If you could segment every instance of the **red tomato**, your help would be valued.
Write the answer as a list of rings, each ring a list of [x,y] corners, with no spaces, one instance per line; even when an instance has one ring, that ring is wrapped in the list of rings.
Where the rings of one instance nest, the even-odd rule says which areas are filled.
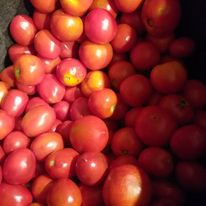
[[[59,125],[63,123],[61,122],[63,121],[56,119],[53,125],[49,131],[50,132],[56,132]]]
[[[105,123],[99,118],[95,116],[89,115],[74,121],[71,126],[69,135],[70,139],[70,141],[74,149],[81,153],[84,152],[98,152],[102,151],[105,147],[107,143],[109,138],[108,129]]]
[[[51,28],[50,27],[50,18],[52,16],[48,13],[43,13],[36,10],[33,12],[33,16],[32,17],[35,25],[38,30],[47,29]]]
[[[114,2],[118,9],[119,10],[124,13],[129,13],[133,12],[140,7],[143,1],[144,0],[127,0],[129,1],[121,0],[114,0]]]
[[[5,157],[6,156],[4,151],[1,145],[0,146],[0,164],[4,161]]]
[[[141,151],[143,147],[143,145],[136,134],[133,128],[127,127],[125,127],[120,129],[115,132],[112,138],[111,144],[112,152],[116,155],[132,155],[137,156]]]
[[[145,144],[151,146],[162,146],[169,143],[171,136],[175,130],[177,126],[176,120],[175,120],[173,116],[164,109],[158,106],[148,106],[143,108],[139,116],[136,120],[135,125],[135,130],[141,141]]]
[[[8,88],[13,87],[15,83],[15,76],[13,70],[13,66],[11,66],[4,68],[0,73],[0,79],[5,83],[6,83]]]
[[[110,60],[110,64],[112,64],[118,61],[127,61],[128,59],[127,53],[121,53],[113,52],[113,56],[111,62]]]
[[[43,13],[50,13],[54,11],[56,7],[56,4],[57,0],[49,0],[45,1],[37,0],[31,0],[31,2],[34,8]]]
[[[149,99],[151,95],[152,91],[152,87],[151,86],[148,78],[140,74],[134,74],[136,75],[132,75],[123,80],[120,85],[120,94],[125,102],[130,106],[141,106],[146,103]]]
[[[64,100],[68,101],[70,103],[74,102],[75,98],[76,100],[77,98],[82,96],[82,94],[79,87],[77,86],[73,86],[75,87],[70,87],[66,88],[65,94],[64,96]]]
[[[5,206],[12,206],[16,205],[21,206],[28,206],[32,201],[32,196],[29,190],[25,187],[21,185],[12,185],[5,183],[1,183],[0,186],[0,190],[1,204]]]
[[[36,160],[34,155],[32,151],[28,149],[18,149],[9,154],[5,160],[4,164],[3,165],[3,177],[6,182],[10,184],[25,184],[29,182],[33,177],[35,173],[36,165]]]
[[[48,105],[42,98],[38,97],[34,97],[30,99],[29,100],[25,110],[27,112],[32,109],[38,106],[44,105]]]
[[[195,124],[200,126],[205,129],[206,129],[206,111],[202,110],[198,110],[200,111],[196,111],[194,118],[194,122]]]
[[[41,58],[42,62],[44,66],[45,73],[54,73],[55,70],[57,65],[58,65],[61,61],[60,57],[58,57],[54,59],[49,59]]]
[[[0,165],[0,185],[2,181],[2,169]]]
[[[1,106],[2,102],[7,95],[8,91],[8,87],[6,83],[2,81],[0,81],[0,104]]]
[[[53,106],[53,107],[56,114],[56,118],[59,120],[64,121],[68,119],[69,115],[70,104],[66,101],[61,101],[57,103]]]
[[[12,37],[15,41],[17,43],[23,46],[27,46],[31,44],[33,41],[33,39],[37,30],[31,17],[28,16],[24,14],[20,14],[22,15],[16,15],[12,20],[10,24],[10,33]]]
[[[48,155],[53,152],[56,151],[63,149],[64,145],[62,136],[58,133],[54,132],[46,132],[36,137],[32,142],[30,147],[31,149],[34,153],[36,157],[36,159],[40,161],[45,159],[47,155]]]
[[[17,89],[27,94],[28,95],[34,95],[36,92],[36,87],[33,85],[24,85],[18,82],[14,83],[16,84]]]
[[[125,126],[132,127],[133,127],[135,126],[135,122],[139,115],[140,115],[142,108],[140,107],[135,107],[131,109],[125,114],[125,119],[124,117],[125,122]]]
[[[51,186],[49,191],[49,195],[47,195],[47,205],[50,206],[80,206],[82,202],[82,197],[81,192],[79,188],[72,180],[68,179],[60,179],[55,181],[54,181]]]
[[[76,41],[73,41],[69,42],[60,42],[61,51],[60,56],[62,59],[69,58],[77,58],[78,56],[78,52],[79,46],[77,42]]]
[[[42,106],[37,106],[29,110],[24,116],[21,122],[21,126],[24,133],[29,137],[34,137],[41,134],[41,133],[46,132],[51,128],[55,121],[56,117],[54,110],[50,107],[46,105],[40,105]]]
[[[4,139],[3,144],[3,148],[6,154],[7,152],[7,154],[15,150],[20,149],[26,148],[28,147],[30,143],[30,139],[23,133],[19,131],[14,131],[12,132]]]
[[[15,121],[13,117],[7,114],[7,112],[4,112],[6,111],[0,109],[0,140],[4,139],[14,128],[15,126]]]
[[[111,170],[104,183],[103,190],[103,198],[106,205],[111,206],[123,206],[127,205],[128,206],[132,205],[139,206],[145,206],[149,205],[150,200],[151,196],[151,185],[149,179],[145,173],[139,168],[133,165],[126,164],[112,169]]]
[[[45,168],[50,177],[54,179],[65,178],[70,178],[74,176],[75,172],[75,162],[76,164],[77,156],[80,154],[71,148],[64,148],[64,149],[53,152],[47,156],[47,157],[45,160]]]

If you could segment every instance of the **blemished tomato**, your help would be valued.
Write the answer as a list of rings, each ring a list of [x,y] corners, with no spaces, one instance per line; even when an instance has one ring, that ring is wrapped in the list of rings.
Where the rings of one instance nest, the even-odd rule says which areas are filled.
[[[49,176],[54,179],[65,178],[70,178],[74,176],[75,174],[75,164],[79,154],[78,152],[71,148],[64,148],[64,149],[53,152],[47,156],[47,157],[45,160],[45,168]]]
[[[59,40],[64,41],[74,41],[79,39],[83,32],[83,23],[81,18],[80,17],[69,15],[71,14],[66,14],[65,12],[60,9],[58,10],[57,10],[52,14],[50,22],[50,27],[51,31],[55,37],[56,36]]]
[[[107,159],[103,153],[97,152],[87,152],[80,154],[77,158],[75,168],[76,174],[81,183],[90,186],[96,185],[101,183],[104,179],[105,178],[108,167],[108,163]]]
[[[105,44],[97,44],[90,41],[85,41],[80,45],[79,52],[79,57],[81,61],[88,69],[93,70],[99,70],[104,68],[107,66],[108,66],[112,59],[113,54],[113,50],[111,45],[109,43]]]
[[[13,185],[5,183],[1,183],[0,186],[0,190],[1,204],[7,206],[12,206],[16,205],[21,206],[28,206],[31,202],[32,204],[32,196],[29,190],[25,187],[21,185]]]
[[[77,58],[78,56],[78,52],[79,46],[77,42],[75,41],[72,41],[68,42],[60,42],[61,51],[60,56],[62,59],[69,58]]]
[[[37,0],[31,0],[31,2],[34,8],[43,13],[50,13],[54,11],[56,7],[56,4],[57,0],[49,0],[45,1]]]
[[[57,103],[53,106],[53,107],[56,114],[56,118],[59,120],[64,121],[68,119],[69,117],[70,104],[66,101],[61,101]]]
[[[134,206],[132,205],[139,206],[145,206],[149,205],[151,197],[151,184],[149,179],[145,172],[138,167],[137,167],[133,165],[127,164],[118,167],[112,168],[104,183],[103,188],[103,197],[104,201],[107,206]]]
[[[35,25],[38,30],[47,29],[49,29],[50,25],[50,20],[51,14],[47,13],[43,13],[36,10],[33,12],[33,16],[32,17]]]
[[[1,81],[2,81],[7,84],[8,89],[9,88],[14,86],[15,84],[15,76],[13,70],[13,66],[10,66],[5,68],[1,71],[0,76]]]
[[[108,129],[105,123],[101,119],[97,117],[92,115],[88,115],[72,122],[71,128],[69,133],[70,141],[74,149],[78,151],[79,153],[88,152],[99,152],[103,150],[107,144],[109,137]]]
[[[181,127],[178,128],[173,134],[170,141],[170,146],[172,150],[180,159],[185,160],[192,160],[196,159],[200,157],[205,153],[206,145],[206,137],[205,139],[206,131],[202,128],[194,124],[188,124],[190,125],[185,125]]]
[[[124,13],[131,13],[133,12],[140,7],[143,1],[144,0],[127,0],[129,1],[121,0],[114,0],[115,6],[116,4],[117,9]]]
[[[157,91],[161,93],[168,94],[178,92],[183,89],[184,86],[187,80],[187,72],[185,68],[180,62],[176,61],[170,61],[156,66],[151,70],[150,77],[151,82],[153,86]],[[190,101],[188,98],[187,99]]]
[[[171,137],[177,126],[177,123],[175,118],[166,110],[158,106],[147,106],[142,109],[142,110],[139,116],[136,120],[135,125],[135,130],[141,141],[145,144],[151,146],[162,146],[168,144]]]
[[[34,108],[38,106],[45,105],[49,106],[48,105],[42,98],[38,97],[34,97],[30,99],[29,100],[26,107],[25,112],[27,112],[33,108]]]
[[[120,94],[125,102],[130,106],[143,106],[149,99],[152,93],[152,88],[148,78],[146,76],[139,74],[136,74],[132,75],[123,80],[120,85]]]
[[[141,152],[138,158],[138,165],[148,174],[152,176],[163,178],[167,177],[171,175],[173,171],[174,165],[172,154],[169,153],[169,152],[162,148],[158,147],[148,147]]]
[[[35,173],[36,165],[36,160],[34,154],[31,150],[27,149],[19,149],[10,153],[5,160],[3,166],[3,177],[6,182],[10,184],[25,184],[29,182],[33,177]]]
[[[54,110],[49,106],[47,105],[39,105],[41,106],[37,106],[29,110],[24,116],[21,122],[21,126],[24,133],[29,137],[33,138],[36,136],[48,131],[51,128],[55,121],[56,117]]]
[[[14,131],[10,133],[4,140],[2,145],[3,145],[4,152],[8,154],[9,153],[15,150],[20,149],[27,148],[29,145],[30,144],[30,140],[23,132],[19,131]]]
[[[8,87],[6,83],[2,81],[0,81],[0,104],[1,106],[2,102],[6,96],[8,92]]]
[[[135,126],[135,122],[141,112],[142,108],[143,107],[135,107],[131,109],[125,114],[124,122],[125,120],[125,125],[129,127],[133,127]]]
[[[36,92],[36,87],[33,85],[24,85],[18,82],[15,82],[15,84],[18,90],[19,90],[27,94],[28,95],[34,95]]]
[[[23,14],[19,15],[16,15],[12,20],[10,26],[10,33],[12,37],[15,41],[15,42],[19,44],[19,45],[26,46],[30,45],[33,41],[35,34],[37,30],[32,19],[32,18],[27,15]]]
[[[119,156],[120,155],[132,155],[136,156],[139,155],[139,154],[143,148],[143,144],[142,143],[139,139],[133,128],[128,127],[124,127],[116,131],[113,136],[111,141],[111,145],[112,151],[115,155]]]
[[[60,206],[58,205],[65,206],[80,206],[82,202],[82,197],[81,192],[79,188],[72,180],[62,178],[64,179],[60,179],[53,182],[49,190],[49,192],[47,196],[47,205],[50,206]]]
[[[43,80],[45,71],[41,59],[36,56],[27,54],[28,55],[22,55],[18,58],[14,64],[13,70],[16,78],[17,82],[21,83],[25,85],[36,85],[40,83]]]
[[[35,138],[32,142],[30,148],[33,152],[34,153],[37,160],[39,161],[44,160],[47,156],[48,155],[53,152],[63,149],[64,145],[62,136],[58,133],[54,132],[47,132],[35,137]]]

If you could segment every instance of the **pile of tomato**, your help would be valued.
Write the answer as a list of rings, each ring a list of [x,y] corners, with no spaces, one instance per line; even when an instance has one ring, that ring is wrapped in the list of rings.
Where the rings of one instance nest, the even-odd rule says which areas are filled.
[[[188,37],[176,36],[175,31],[181,19],[181,8],[179,0],[37,0],[30,0],[30,4],[33,9],[32,15],[18,14],[12,20],[9,27],[11,36],[15,43],[8,48],[8,55],[12,64],[0,73],[0,206],[184,206],[188,193],[202,193],[206,188],[206,169],[204,165],[206,157],[206,86],[201,80],[190,79],[184,60],[192,54],[195,48],[193,40]]]

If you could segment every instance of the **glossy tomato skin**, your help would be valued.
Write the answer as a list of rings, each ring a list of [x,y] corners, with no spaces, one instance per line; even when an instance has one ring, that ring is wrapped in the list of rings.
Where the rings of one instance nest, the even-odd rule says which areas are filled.
[[[131,13],[135,11],[135,10],[139,8],[143,1],[144,0],[131,0],[127,1],[121,0],[114,0],[115,6],[116,4],[117,9],[124,13]]]
[[[53,109],[47,105],[41,105],[29,110],[24,116],[21,122],[21,126],[23,131],[27,136],[32,138],[36,136],[42,134],[40,133],[46,132],[51,128],[55,121],[56,117],[55,113]]]
[[[0,140],[4,139],[14,128],[15,126],[15,119],[11,116],[6,113],[8,112],[4,112],[6,111],[0,109]]]
[[[27,54],[29,55],[24,55],[20,56],[14,64],[14,68],[13,68],[16,80],[20,83],[24,84],[25,85],[36,85],[40,83],[43,80],[45,71],[44,70],[43,64],[41,61],[41,59],[36,56]]]
[[[47,29],[49,29],[50,25],[50,21],[51,15],[48,13],[43,13],[36,10],[33,12],[33,16],[32,17],[35,25],[38,30]]]
[[[8,86],[5,82],[1,81],[0,82],[0,105],[1,105],[3,100],[6,96],[8,92]]]
[[[60,46],[60,42],[51,34],[49,30],[43,29],[36,33],[34,40],[34,46],[37,52],[42,58],[53,59],[57,58],[60,54],[61,51]],[[43,42],[45,43],[42,43]]]
[[[109,138],[108,129],[105,123],[101,119],[97,117],[92,115],[90,115],[83,117],[73,122],[71,126],[69,135],[70,137],[70,141],[74,149],[78,151],[79,153],[86,152],[98,152],[102,151],[105,147],[107,143]]]
[[[88,69],[93,70],[99,70],[104,68],[107,66],[108,66],[112,59],[113,54],[113,50],[111,45],[109,43],[105,44],[97,44],[90,41],[85,41],[80,45],[79,52],[79,57],[81,61]]]
[[[62,59],[69,58],[76,58],[78,57],[78,53],[79,45],[76,41],[71,41],[69,42],[60,42],[61,51],[60,56]]]
[[[12,20],[10,26],[10,32],[12,37],[15,41],[17,43],[23,46],[27,46],[31,44],[33,40],[35,34],[37,30],[33,22],[32,18],[24,14],[23,14],[16,15]]]
[[[37,85],[37,90],[41,98],[47,102],[47,103],[54,104],[60,102],[63,98],[65,94],[65,86],[60,82],[58,80],[55,76],[56,75],[50,74],[46,74],[44,78],[41,82],[41,83]],[[49,88],[48,86],[49,84]]]
[[[1,81],[5,82],[7,84],[8,88],[13,87],[15,84],[15,76],[13,70],[13,65],[8,67],[7,67],[2,70],[0,74],[0,77]]]
[[[47,205],[50,206],[60,206],[58,205],[65,206],[80,206],[82,202],[82,196],[79,188],[72,180],[68,179],[60,179],[53,182],[49,191],[49,195],[47,195]]]
[[[57,0],[48,0],[44,2],[43,1],[35,0],[31,0],[31,2],[34,8],[38,10],[39,12],[46,13],[50,13],[54,11],[56,7],[56,4]]]
[[[6,111],[8,115],[15,117],[19,117],[24,111],[29,99],[26,93],[23,92],[16,89],[13,89],[9,91],[7,95],[4,99],[1,105],[1,108],[5,111]]]
[[[12,206],[16,205],[21,206],[28,206],[32,201],[32,196],[29,190],[25,187],[21,185],[13,185],[5,183],[1,183],[0,186],[0,192],[1,200],[1,204],[7,206]]]
[[[27,94],[28,95],[34,95],[36,92],[36,87],[33,85],[24,85],[18,82],[14,83],[16,84],[17,89]]]
[[[47,106],[49,105],[41,98],[39,97],[34,97],[30,99],[29,99],[28,103],[25,109],[26,113],[27,112],[32,109],[38,106],[44,105],[48,105]]]
[[[149,205],[150,200],[151,196],[151,184],[149,179],[145,173],[139,168],[133,165],[127,164],[111,169],[111,170],[104,183],[103,190],[103,198],[106,206],[134,206],[132,205],[139,206],[139,205],[144,206]],[[138,192],[130,192],[134,190],[138,188]]]
[[[56,114],[56,118],[59,120],[64,121],[68,119],[69,117],[70,104],[66,101],[61,101],[57,103],[53,106],[53,107]]]
[[[10,184],[25,184],[29,182],[33,177],[35,172],[36,166],[36,160],[34,154],[31,150],[27,149],[19,149],[15,151],[14,151],[8,155],[6,159],[5,160],[3,167],[3,177],[6,182]]]
[[[48,155],[53,152],[56,151],[63,149],[64,145],[62,136],[58,133],[54,132],[46,132],[36,137],[32,142],[30,148],[33,152],[34,153],[37,160],[40,161],[45,159],[47,155]]]
[[[7,152],[7,154],[15,150],[20,149],[27,148],[29,146],[30,140],[23,132],[19,131],[14,131],[12,132],[4,139],[3,144],[3,148],[6,154]]]

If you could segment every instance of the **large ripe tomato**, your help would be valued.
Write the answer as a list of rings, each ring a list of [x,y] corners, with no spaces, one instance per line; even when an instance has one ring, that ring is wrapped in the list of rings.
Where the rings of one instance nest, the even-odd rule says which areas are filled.
[[[8,92],[8,87],[6,83],[2,81],[0,81],[0,105],[1,105],[3,100],[7,94]]]
[[[45,1],[37,0],[31,0],[31,2],[34,8],[43,13],[50,13],[54,11],[56,7],[56,4],[57,0],[49,0]]]
[[[33,16],[32,17],[35,25],[38,30],[47,29],[51,28],[50,27],[50,22],[51,14],[47,13],[43,13],[36,10],[33,12]]]
[[[105,147],[107,143],[109,138],[108,129],[105,123],[99,118],[95,116],[89,115],[84,117],[83,117],[73,122],[71,126],[69,135],[70,137],[70,141],[74,149],[81,153],[84,152],[98,152],[102,151]]]
[[[49,190],[49,192],[47,196],[47,205],[50,206],[80,206],[82,202],[82,196],[79,188],[72,180],[68,179],[60,179],[53,182]]]
[[[150,201],[151,195],[151,186],[150,181],[146,174],[139,168],[133,165],[126,164],[112,169],[111,170],[104,183],[103,190],[103,198],[106,205],[107,206],[126,206],[124,205],[131,206],[148,206]]]
[[[51,128],[55,121],[56,117],[54,110],[49,106],[47,105],[40,105],[42,106],[37,106],[29,110],[24,116],[21,122],[21,126],[24,133],[29,137],[34,137],[44,132],[46,132]]]
[[[15,76],[13,70],[13,65],[8,67],[7,67],[2,70],[0,74],[0,77],[1,81],[2,81],[7,84],[8,89],[9,88],[14,86],[15,84]]]
[[[31,150],[27,149],[18,149],[9,154],[5,160],[4,164],[3,165],[3,177],[6,182],[10,184],[25,184],[29,182],[33,177],[35,173],[36,167],[36,160],[34,154]]]
[[[4,206],[28,206],[32,201],[32,196],[29,190],[25,187],[21,185],[12,185],[5,183],[1,183],[0,186],[0,191],[1,205]]]
[[[133,12],[140,7],[143,1],[144,0],[126,0],[128,1],[122,0],[114,0],[114,2],[117,7],[117,9],[124,13],[131,13]]]
[[[158,106],[148,106],[143,108],[139,116],[136,120],[135,125],[135,130],[140,139],[144,144],[152,146],[162,146],[169,143],[171,136],[175,130],[177,126],[177,123],[175,118],[166,110]]]

